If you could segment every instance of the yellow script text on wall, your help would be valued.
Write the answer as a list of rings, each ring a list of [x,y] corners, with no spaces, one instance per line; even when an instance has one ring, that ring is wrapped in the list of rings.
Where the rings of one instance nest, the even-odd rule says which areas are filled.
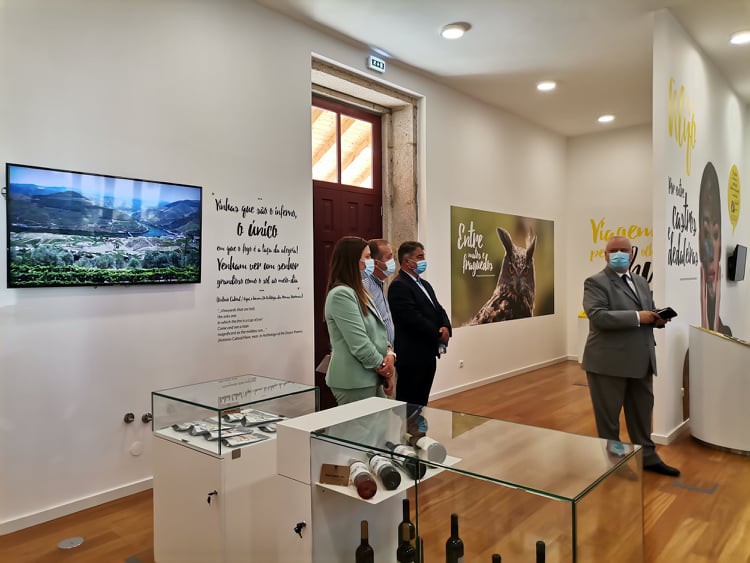
[[[668,103],[668,126],[669,136],[673,138],[679,147],[685,147],[686,169],[687,175],[690,175],[691,163],[691,155],[696,143],[696,128],[695,115],[692,110],[692,106],[685,92],[684,86],[680,86],[679,91],[674,88],[674,78],[670,78],[669,84]]]

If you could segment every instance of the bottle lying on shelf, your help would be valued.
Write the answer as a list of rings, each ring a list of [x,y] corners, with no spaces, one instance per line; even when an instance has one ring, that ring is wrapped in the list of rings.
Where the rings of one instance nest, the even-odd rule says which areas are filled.
[[[374,549],[369,545],[368,526],[368,520],[361,520],[361,542],[355,553],[355,563],[374,563]]]
[[[382,482],[386,490],[394,490],[398,488],[401,482],[401,475],[392,462],[386,457],[372,453],[369,453],[369,465],[370,469]]]
[[[359,496],[366,500],[371,498],[377,493],[377,484],[373,476],[364,462],[357,460],[350,461],[350,481],[356,489]]]
[[[427,470],[426,466],[417,460],[418,455],[413,447],[401,444],[395,444],[389,441],[385,445],[391,452],[392,459],[406,471],[411,478],[415,480],[424,476]]]
[[[446,448],[440,443],[422,433],[413,434],[405,434],[406,441],[410,446],[414,447],[418,455],[423,459],[437,463],[441,463],[445,461],[447,454]]]
[[[451,514],[451,534],[446,542],[446,563],[463,563],[464,551],[464,546],[463,542],[459,536],[458,525],[458,515],[454,513],[455,514]]]

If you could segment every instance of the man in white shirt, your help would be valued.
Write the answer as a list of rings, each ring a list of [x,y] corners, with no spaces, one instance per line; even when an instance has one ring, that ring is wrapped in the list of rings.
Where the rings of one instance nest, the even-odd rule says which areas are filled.
[[[384,283],[387,278],[395,273],[396,267],[391,246],[386,239],[373,239],[368,242],[372,258],[375,262],[375,268],[372,274],[363,273],[363,284],[371,295],[375,306],[385,325],[389,344],[393,347],[395,339],[394,326],[390,309],[386,296]]]

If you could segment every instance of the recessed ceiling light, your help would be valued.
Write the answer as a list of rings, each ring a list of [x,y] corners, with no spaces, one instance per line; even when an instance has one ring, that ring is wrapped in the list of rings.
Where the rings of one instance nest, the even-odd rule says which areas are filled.
[[[552,81],[542,81],[538,83],[537,84],[537,90],[545,92],[555,90],[556,88],[556,82]]]
[[[743,30],[732,34],[730,38],[730,43],[736,45],[740,45],[750,43],[750,30]]]
[[[598,119],[599,124],[600,123],[609,123],[615,120],[615,116],[610,114],[604,114],[606,115],[601,115]]]
[[[443,27],[440,33],[443,38],[448,39],[455,39],[459,38],[463,36],[465,32],[472,28],[470,23],[464,22],[453,22],[455,23],[448,24]]]

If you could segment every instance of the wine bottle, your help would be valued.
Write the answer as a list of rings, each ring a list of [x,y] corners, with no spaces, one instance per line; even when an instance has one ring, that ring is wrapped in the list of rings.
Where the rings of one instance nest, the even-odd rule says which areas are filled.
[[[355,553],[355,563],[374,563],[374,549],[369,545],[368,528],[368,520],[361,520],[361,542]]]
[[[410,541],[414,539],[416,535],[415,530],[415,526],[410,520],[410,504],[408,499],[403,499],[402,503],[403,517],[402,521],[398,527],[398,537],[401,538],[402,534],[402,530],[407,530],[407,535]]]
[[[441,463],[445,461],[447,454],[446,448],[440,443],[422,433],[418,433],[414,435],[407,434],[407,443],[415,448],[419,456],[424,459],[437,463]]]
[[[536,543],[536,563],[545,563],[546,559],[546,549],[545,542],[539,539]]]
[[[387,490],[395,490],[401,484],[401,474],[396,468],[390,460],[383,456],[374,454],[367,454],[371,456],[369,462],[369,466],[372,472],[379,477],[386,489]]]
[[[392,459],[405,469],[411,478],[415,480],[424,476],[426,472],[426,466],[418,461],[416,451],[412,447],[401,444],[395,444],[389,441],[385,445],[391,452]]]
[[[350,481],[355,487],[359,496],[364,499],[370,499],[377,493],[377,483],[364,462],[357,460],[352,460],[350,463]]]
[[[396,554],[396,558],[399,563],[416,563],[416,550],[414,546],[411,542],[409,528],[405,527],[399,526],[399,545]]]
[[[501,563],[501,556],[498,554],[493,554],[492,557],[492,563]]]
[[[463,542],[459,536],[458,527],[458,515],[454,513],[455,514],[451,514],[451,534],[446,543],[446,563],[463,563],[464,551],[464,546]]]

